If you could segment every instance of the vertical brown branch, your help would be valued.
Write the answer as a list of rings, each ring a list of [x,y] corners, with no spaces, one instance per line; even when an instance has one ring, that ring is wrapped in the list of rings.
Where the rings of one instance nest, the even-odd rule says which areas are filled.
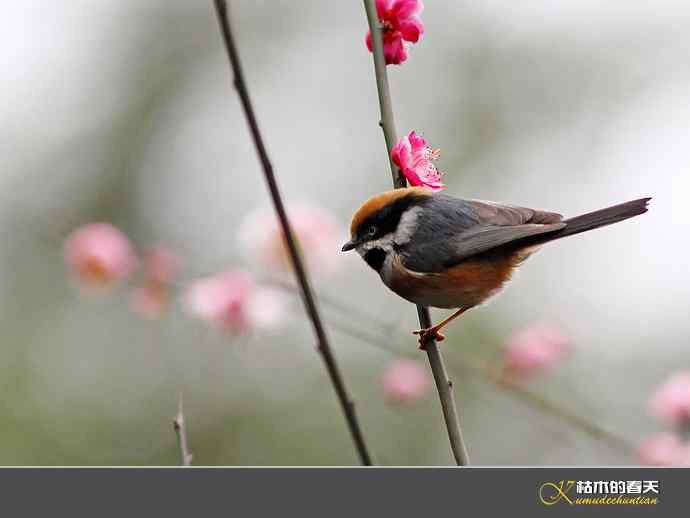
[[[182,466],[191,466],[193,456],[189,448],[188,443],[184,418],[182,393],[180,392],[178,400],[178,412],[173,421],[173,427],[177,436],[177,438],[181,454],[181,460]]]
[[[316,336],[318,350],[324,362],[339,401],[361,462],[365,465],[372,465],[372,458],[365,442],[355,410],[355,406],[348,393],[324,328],[306,270],[290,225],[270,160],[261,135],[252,105],[229,22],[227,4],[225,0],[213,0],[223,39],[234,77],[234,85],[237,91],[263,171],[264,175],[287,245],[293,269],[300,287],[302,300]]]
[[[383,131],[390,163],[394,188],[401,188],[407,185],[405,178],[392,162],[390,158],[391,149],[397,143],[397,138],[385,62],[382,33],[374,0],[364,0],[364,5],[372,37],[373,56],[381,116],[379,123]],[[451,448],[457,465],[469,465],[469,459],[460,424],[451,381],[448,376],[441,354],[435,342],[431,342],[426,346],[426,350],[440,400]],[[428,308],[417,305],[417,311],[421,328],[430,328],[432,324]]]

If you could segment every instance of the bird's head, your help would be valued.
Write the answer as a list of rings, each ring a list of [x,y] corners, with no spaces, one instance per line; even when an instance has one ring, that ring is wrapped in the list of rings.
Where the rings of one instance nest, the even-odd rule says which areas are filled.
[[[416,230],[419,214],[424,210],[423,206],[432,194],[430,190],[418,187],[412,187],[388,191],[374,196],[365,202],[354,214],[351,225],[351,239],[342,247],[342,251],[356,250],[373,269],[380,271],[389,253],[408,242]]]

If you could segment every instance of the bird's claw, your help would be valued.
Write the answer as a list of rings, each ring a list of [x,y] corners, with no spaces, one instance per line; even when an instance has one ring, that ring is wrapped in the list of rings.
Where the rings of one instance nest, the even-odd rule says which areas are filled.
[[[426,350],[427,345],[433,341],[441,342],[446,338],[437,328],[431,327],[433,328],[422,329],[414,331],[412,333],[419,336],[419,350]]]

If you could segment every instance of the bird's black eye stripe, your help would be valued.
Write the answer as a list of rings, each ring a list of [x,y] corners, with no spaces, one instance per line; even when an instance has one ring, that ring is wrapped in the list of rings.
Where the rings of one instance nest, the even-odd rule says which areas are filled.
[[[402,215],[406,210],[412,206],[424,202],[426,198],[421,199],[417,196],[409,195],[398,199],[368,217],[360,227],[360,238],[370,239],[376,236],[380,237],[395,231]]]

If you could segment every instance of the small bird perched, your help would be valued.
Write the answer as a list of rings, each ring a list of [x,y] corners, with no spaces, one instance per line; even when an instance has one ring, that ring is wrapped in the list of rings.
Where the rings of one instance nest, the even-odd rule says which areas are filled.
[[[351,239],[342,247],[342,251],[356,249],[370,267],[378,272],[384,284],[398,295],[417,305],[458,310],[449,317],[432,327],[416,331],[422,350],[432,340],[444,340],[440,330],[467,310],[482,303],[500,291],[517,267],[544,243],[622,221],[646,212],[650,198],[638,199],[568,219],[556,213],[491,202],[460,199],[419,187],[410,187],[381,193],[367,200],[352,218]]]

